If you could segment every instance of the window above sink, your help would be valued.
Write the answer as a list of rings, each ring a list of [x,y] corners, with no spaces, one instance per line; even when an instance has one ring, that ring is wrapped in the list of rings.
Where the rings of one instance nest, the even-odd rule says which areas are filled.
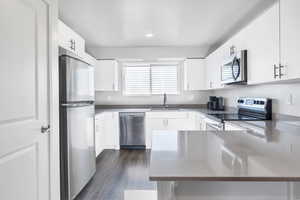
[[[178,64],[134,64],[130,65],[125,65],[123,68],[123,94],[128,96],[155,95],[160,95],[165,93],[168,94],[179,94],[178,68]]]

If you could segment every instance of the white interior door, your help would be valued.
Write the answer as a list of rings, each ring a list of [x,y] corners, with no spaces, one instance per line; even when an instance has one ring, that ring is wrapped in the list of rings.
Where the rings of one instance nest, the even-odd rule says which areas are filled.
[[[48,75],[47,73],[49,60],[48,56],[49,28],[49,6],[46,0],[0,0],[0,7],[0,95],[1,93],[0,103],[0,199],[7,200],[49,200],[49,135],[41,133],[41,127],[49,124],[48,114],[49,110],[47,99],[48,99]]]

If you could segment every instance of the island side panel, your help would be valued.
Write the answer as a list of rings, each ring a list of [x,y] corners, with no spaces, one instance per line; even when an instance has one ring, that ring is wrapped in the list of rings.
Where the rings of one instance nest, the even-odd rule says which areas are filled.
[[[297,200],[296,193],[300,190],[299,183],[295,184],[290,182],[232,182],[224,181],[226,182],[216,181],[177,181],[179,182],[171,181],[159,181],[157,184],[158,196],[158,200],[254,200]]]

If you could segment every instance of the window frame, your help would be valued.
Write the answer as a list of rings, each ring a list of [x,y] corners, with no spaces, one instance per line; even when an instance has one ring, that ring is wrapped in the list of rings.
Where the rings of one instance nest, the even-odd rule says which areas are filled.
[[[157,67],[164,66],[176,66],[177,72],[177,93],[175,94],[166,94],[169,96],[177,96],[181,94],[181,86],[180,65],[178,62],[177,64],[171,63],[161,63],[163,64],[158,63],[150,64],[152,63],[147,64],[143,63],[139,64],[140,63],[136,63],[134,64],[123,64],[122,67],[122,95],[131,97],[129,96],[135,97],[133,96],[140,97],[161,96],[164,94],[152,94],[152,67],[159,66]],[[126,85],[125,80],[126,82],[125,72],[125,68],[128,67],[144,67],[142,66],[146,66],[150,67],[150,94],[130,94],[126,93]]]

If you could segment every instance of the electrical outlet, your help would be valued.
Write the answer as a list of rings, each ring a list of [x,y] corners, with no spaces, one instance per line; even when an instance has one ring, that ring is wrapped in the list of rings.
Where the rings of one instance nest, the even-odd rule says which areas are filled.
[[[289,105],[293,105],[293,94],[289,94],[287,98],[287,104]]]

